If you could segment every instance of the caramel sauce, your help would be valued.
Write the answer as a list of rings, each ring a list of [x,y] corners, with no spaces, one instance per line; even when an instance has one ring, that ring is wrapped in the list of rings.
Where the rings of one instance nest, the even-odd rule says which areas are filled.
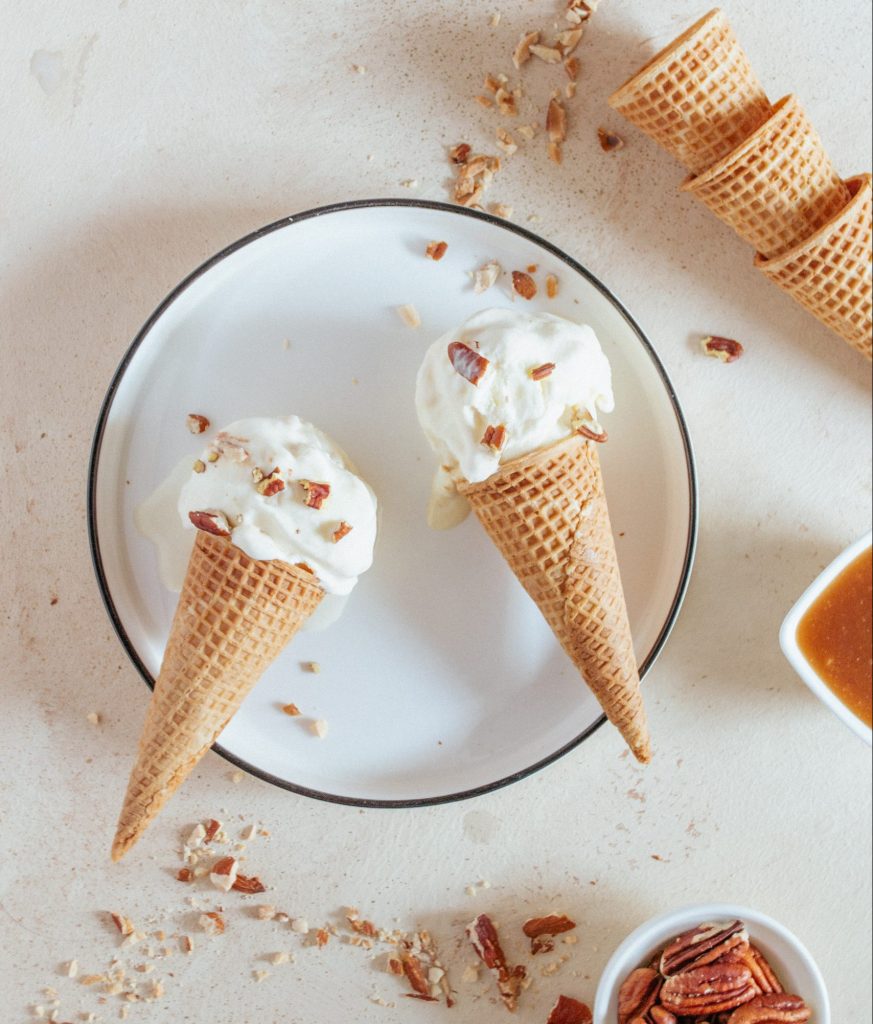
[[[869,726],[873,726],[873,547],[850,564],[815,602],[800,623],[797,638],[802,652],[817,673],[841,701],[860,719]]]

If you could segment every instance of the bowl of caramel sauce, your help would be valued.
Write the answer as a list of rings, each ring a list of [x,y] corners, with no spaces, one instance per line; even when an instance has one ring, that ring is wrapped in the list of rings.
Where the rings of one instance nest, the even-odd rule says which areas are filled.
[[[790,612],[783,625],[780,638],[783,651],[795,670],[824,704],[869,745],[873,745],[873,578],[873,535],[869,533],[842,553],[812,584]]]

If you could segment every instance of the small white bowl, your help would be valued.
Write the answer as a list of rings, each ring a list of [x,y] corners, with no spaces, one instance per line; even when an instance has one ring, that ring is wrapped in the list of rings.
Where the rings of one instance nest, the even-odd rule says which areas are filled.
[[[795,670],[815,695],[845,724],[869,745],[873,745],[873,735],[870,728],[847,707],[821,678],[804,655],[798,644],[797,635],[801,621],[815,602],[837,577],[873,543],[873,533],[868,533],[840,554],[810,586],[789,613],[781,629],[780,640],[783,652]]]
[[[609,962],[602,976],[595,999],[594,1024],[618,1024],[618,995],[621,985],[634,970],[649,963],[673,938],[703,923],[741,920],[746,923],[753,943],[764,953],[788,992],[803,997],[813,1011],[813,1020],[818,1024],[831,1024],[830,1000],[820,971],[809,952],[795,936],[775,920],[748,908],[726,904],[703,904],[665,913],[645,924],[624,941]]]

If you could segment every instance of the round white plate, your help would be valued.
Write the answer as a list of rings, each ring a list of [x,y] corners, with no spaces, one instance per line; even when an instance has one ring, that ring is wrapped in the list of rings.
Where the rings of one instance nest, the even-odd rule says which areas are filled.
[[[185,456],[194,459],[203,445],[185,429],[188,412],[205,413],[216,427],[247,416],[297,414],[326,430],[346,449],[381,501],[381,527],[373,569],[362,578],[341,619],[325,631],[301,633],[262,679],[222,736],[218,751],[241,767],[280,786],[321,798],[364,805],[409,806],[464,798],[516,781],[570,751],[602,724],[601,710],[474,518],[450,533],[430,532],[424,518],[435,460],[418,428],[413,383],[426,346],[477,310],[513,301],[503,286],[476,296],[468,272],[495,258],[509,271],[537,264],[540,284],[550,272],[560,278],[560,297],[550,302],[541,291],[531,306],[592,324],[613,366],[617,411],[608,417],[609,442],[602,450],[605,480],[639,663],[644,675],[668,638],[689,581],[697,527],[695,476],[690,442],[673,389],[648,341],[620,303],[579,264],[523,229],[480,213],[428,202],[377,201],[345,204],[288,218],[258,231],[215,256],[179,285],[152,315],[132,344],[111,385],[98,423],[91,464],[89,522],[96,572],[112,621],[130,657],[150,685],[159,668],[177,598],[161,584],[155,548],[135,529],[134,510]],[[422,328],[412,331],[399,318],[396,307],[411,303],[421,312]],[[447,240],[450,251],[440,264],[423,257],[430,240]],[[317,740],[305,726],[315,717],[329,722],[328,738]],[[279,708],[295,702],[307,717],[291,720]],[[315,676],[301,666],[314,660],[323,670]]]

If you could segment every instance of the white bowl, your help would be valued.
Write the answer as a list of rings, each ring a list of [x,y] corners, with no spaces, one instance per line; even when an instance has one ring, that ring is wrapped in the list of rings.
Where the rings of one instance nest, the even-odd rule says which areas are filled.
[[[617,1024],[618,993],[622,984],[635,969],[646,965],[675,937],[703,923],[741,920],[746,923],[753,943],[762,951],[772,965],[787,992],[803,997],[813,1011],[813,1020],[818,1024],[831,1024],[830,1002],[825,984],[820,971],[809,952],[795,936],[775,920],[748,908],[726,904],[703,904],[672,911],[657,917],[641,927],[625,940],[610,960],[602,976],[595,999],[594,1024]]]
[[[789,613],[782,627],[780,639],[783,652],[798,674],[812,691],[832,712],[869,745],[873,745],[873,735],[870,728],[847,707],[817,673],[799,647],[797,635],[800,624],[807,612],[833,581],[873,543],[873,533],[868,533],[840,554],[810,586]]]

